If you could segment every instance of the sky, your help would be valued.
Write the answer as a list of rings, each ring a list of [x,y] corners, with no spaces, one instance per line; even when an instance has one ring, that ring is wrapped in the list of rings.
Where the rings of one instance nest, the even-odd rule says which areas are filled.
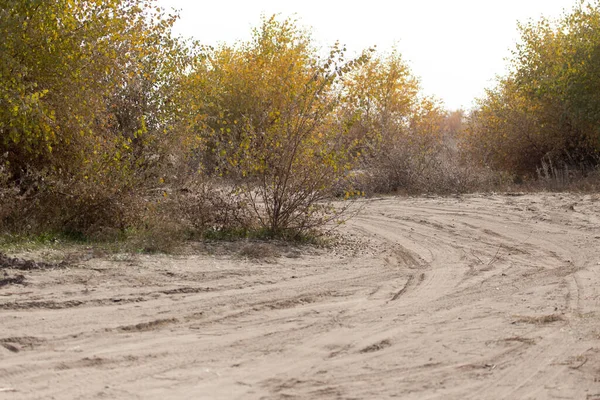
[[[555,18],[574,7],[578,0],[399,0],[395,1],[367,0],[356,2],[333,0],[300,0],[296,1],[272,0],[158,0],[159,4],[168,9],[174,8],[180,11],[180,18],[175,27],[175,33],[194,38],[207,46],[250,39],[252,28],[260,24],[262,15],[269,16],[276,14],[297,19],[300,26],[310,28],[317,45],[326,48],[338,40],[353,54],[375,45],[380,52],[389,51],[395,46],[410,66],[414,75],[419,76],[424,93],[441,99],[449,110],[470,109],[476,98],[482,96],[485,88],[493,86],[495,77],[504,74],[507,69],[507,60],[518,39],[517,21],[526,22],[531,19],[536,20],[543,16]]]

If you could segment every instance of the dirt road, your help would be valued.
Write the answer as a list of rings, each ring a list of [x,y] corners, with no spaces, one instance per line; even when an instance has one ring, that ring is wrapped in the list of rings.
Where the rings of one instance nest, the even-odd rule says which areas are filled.
[[[190,256],[110,255],[79,253],[69,265],[25,270],[0,268],[0,363],[0,399],[387,399],[577,399],[600,400],[600,195],[529,194],[520,196],[498,195],[451,198],[387,198],[372,201],[342,229],[349,242],[334,249],[307,249],[256,243],[209,246]],[[51,253],[21,256],[53,257]]]

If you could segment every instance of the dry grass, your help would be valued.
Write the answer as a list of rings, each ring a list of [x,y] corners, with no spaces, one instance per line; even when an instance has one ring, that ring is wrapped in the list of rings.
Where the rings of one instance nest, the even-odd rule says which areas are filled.
[[[514,323],[524,323],[540,325],[547,324],[551,323],[565,320],[564,316],[555,313],[541,316],[516,316]]]

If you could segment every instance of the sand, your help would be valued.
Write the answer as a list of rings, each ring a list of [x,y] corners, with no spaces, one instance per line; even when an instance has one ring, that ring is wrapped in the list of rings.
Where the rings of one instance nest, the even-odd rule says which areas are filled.
[[[554,399],[600,400],[600,196],[567,194],[509,194],[432,198],[385,198],[366,201],[362,212],[341,228],[342,243],[330,249],[247,242],[194,245],[185,256],[101,254],[92,249],[62,250],[47,249],[13,255],[41,259],[69,259],[66,265],[42,265],[36,269],[0,268],[0,371],[0,399]]]

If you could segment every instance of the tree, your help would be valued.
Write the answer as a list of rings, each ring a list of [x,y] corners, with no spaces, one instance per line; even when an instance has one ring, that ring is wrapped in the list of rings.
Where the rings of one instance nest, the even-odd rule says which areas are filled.
[[[495,168],[521,175],[533,175],[544,161],[557,166],[567,165],[585,171],[595,167],[600,160],[600,99],[598,95],[600,86],[600,1],[586,3],[582,1],[572,11],[554,22],[546,19],[519,25],[522,39],[512,54],[511,69],[505,77],[499,79],[496,88],[489,90],[472,116],[466,139],[467,146],[475,157]]]
[[[204,167],[226,177],[253,212],[262,227],[275,236],[301,233],[325,223],[335,216],[334,210],[325,202],[331,195],[329,190],[352,165],[352,144],[345,140],[345,132],[336,124],[334,111],[341,99],[337,87],[341,78],[354,68],[366,61],[367,53],[353,60],[345,61],[343,48],[337,44],[332,48],[328,58],[323,60],[318,57],[308,32],[297,27],[294,21],[288,19],[280,21],[273,17],[263,20],[261,26],[254,30],[252,40],[232,47],[222,46],[212,51],[204,59],[204,67],[198,69],[192,79],[203,96],[205,120],[200,126],[205,150]]]
[[[418,79],[414,77],[399,53],[395,50],[388,55],[375,57],[352,73],[344,83],[344,96],[343,118],[350,127],[350,136],[360,143],[360,156],[362,168],[370,171],[371,191],[382,192],[394,191],[400,189],[423,190],[422,181],[427,169],[432,168],[437,161],[435,156],[441,150],[443,135],[442,124],[446,114],[437,100],[422,96]]]
[[[9,153],[8,161],[14,171],[26,167],[48,167],[72,171],[91,161],[92,153],[118,158],[134,143],[140,143],[142,133],[164,130],[166,123],[173,118],[168,99],[174,92],[174,81],[186,66],[184,47],[169,33],[176,16],[165,16],[164,11],[154,8],[152,0],[90,0],[28,1],[2,0],[0,34],[4,38],[0,46],[0,130],[1,134],[0,151]]]
[[[99,204],[119,204],[116,198],[124,192],[140,188],[141,183],[154,176],[158,180],[167,154],[172,151],[182,129],[180,94],[179,86],[190,60],[186,44],[171,35],[171,28],[177,16],[168,15],[151,0],[71,0],[41,1],[0,0],[0,97],[0,150],[4,170],[8,171],[12,183],[20,187],[22,192],[39,191],[55,195],[47,198],[48,206],[56,208],[62,202],[70,204],[69,211],[80,215],[101,208]],[[74,215],[65,215],[66,220],[73,220]]]

